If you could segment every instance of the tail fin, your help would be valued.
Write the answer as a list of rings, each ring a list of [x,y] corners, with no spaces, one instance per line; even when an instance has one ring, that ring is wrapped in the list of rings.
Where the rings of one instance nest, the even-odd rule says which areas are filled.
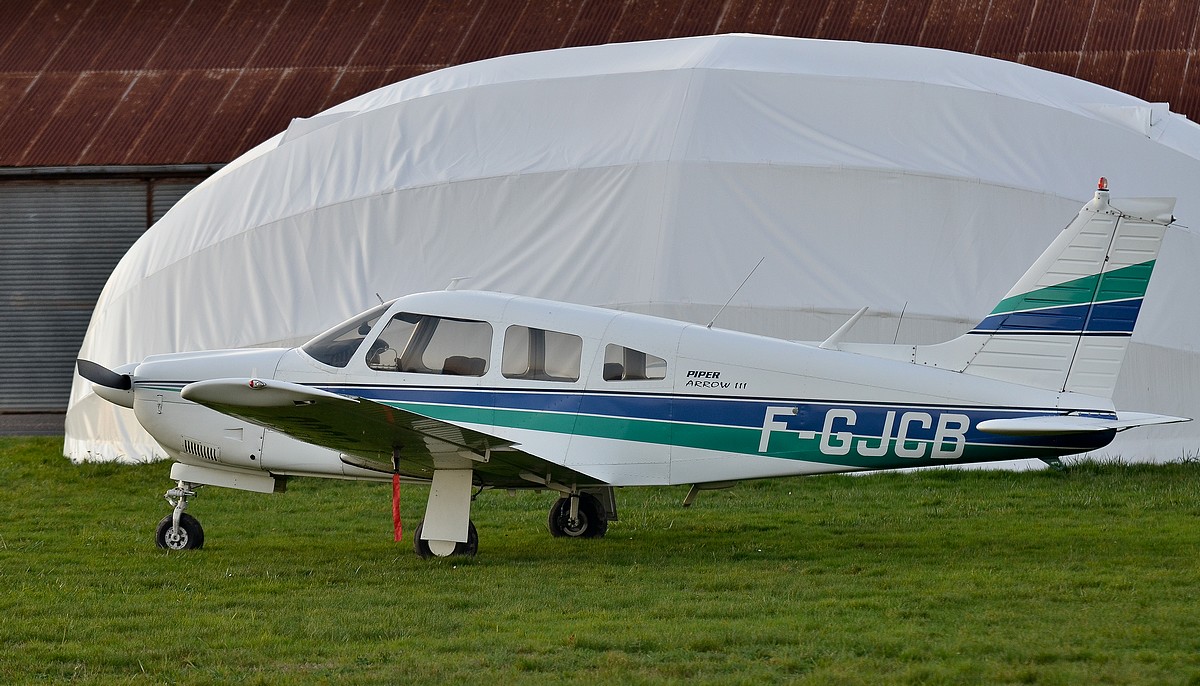
[[[971,332],[945,344],[918,347],[913,358],[917,362],[1039,388],[1111,397],[1167,226],[1173,221],[1174,198],[1126,199],[1111,205],[1105,178],[1092,199],[991,312]]]

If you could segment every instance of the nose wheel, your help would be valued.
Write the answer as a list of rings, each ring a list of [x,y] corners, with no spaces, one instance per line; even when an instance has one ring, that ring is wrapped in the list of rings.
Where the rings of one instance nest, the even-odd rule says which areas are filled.
[[[200,549],[204,542],[204,532],[198,520],[185,512],[188,498],[196,496],[195,488],[199,486],[179,480],[176,488],[169,490],[164,497],[174,508],[173,512],[160,521],[156,529],[155,540],[158,547],[170,550]]]
[[[202,548],[204,540],[204,532],[198,520],[189,514],[182,514],[177,527],[173,521],[173,515],[166,516],[158,524],[155,536],[156,543],[159,548],[171,550],[185,550]]]

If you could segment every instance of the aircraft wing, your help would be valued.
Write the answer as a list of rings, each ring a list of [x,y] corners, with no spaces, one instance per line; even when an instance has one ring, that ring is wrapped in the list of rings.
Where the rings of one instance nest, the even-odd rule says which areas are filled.
[[[512,441],[371,400],[333,393],[303,385],[273,380],[243,379],[216,379],[192,383],[183,388],[181,397],[222,413],[290,436],[299,440],[339,451],[347,464],[389,474],[393,473],[393,448],[399,448],[399,472],[402,476],[430,479],[435,468],[471,459],[476,482],[482,485],[516,488],[533,486],[523,473],[565,484],[604,485],[598,480],[518,449]]]
[[[1001,435],[1024,436],[1077,434],[1106,431],[1119,431],[1140,426],[1191,421],[1187,418],[1144,413],[1126,412],[1116,412],[1116,419],[1081,415],[1059,415],[987,420],[979,423],[976,427],[980,431]]]

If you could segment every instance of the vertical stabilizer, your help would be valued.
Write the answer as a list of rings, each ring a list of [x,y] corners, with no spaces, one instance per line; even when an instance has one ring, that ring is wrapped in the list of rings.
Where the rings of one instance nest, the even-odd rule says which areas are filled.
[[[1167,226],[1173,221],[1174,198],[1129,199],[1111,203],[1106,182],[1103,178],[1093,198],[991,312],[969,333],[945,344],[917,347],[915,362],[959,370],[964,373],[1046,389],[1111,397]]]

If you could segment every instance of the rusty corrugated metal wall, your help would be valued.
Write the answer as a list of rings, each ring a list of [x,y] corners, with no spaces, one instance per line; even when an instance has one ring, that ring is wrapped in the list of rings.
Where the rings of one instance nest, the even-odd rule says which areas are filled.
[[[1199,0],[599,0],[382,0],[355,2],[328,0],[5,0],[0,3],[0,167],[223,163],[286,127],[291,118],[307,116],[368,90],[441,67],[512,53],[571,46],[717,33],[743,32],[918,45],[992,56],[1084,78],[1149,100],[1170,102],[1172,110],[1200,119],[1200,65],[1196,65]]]

